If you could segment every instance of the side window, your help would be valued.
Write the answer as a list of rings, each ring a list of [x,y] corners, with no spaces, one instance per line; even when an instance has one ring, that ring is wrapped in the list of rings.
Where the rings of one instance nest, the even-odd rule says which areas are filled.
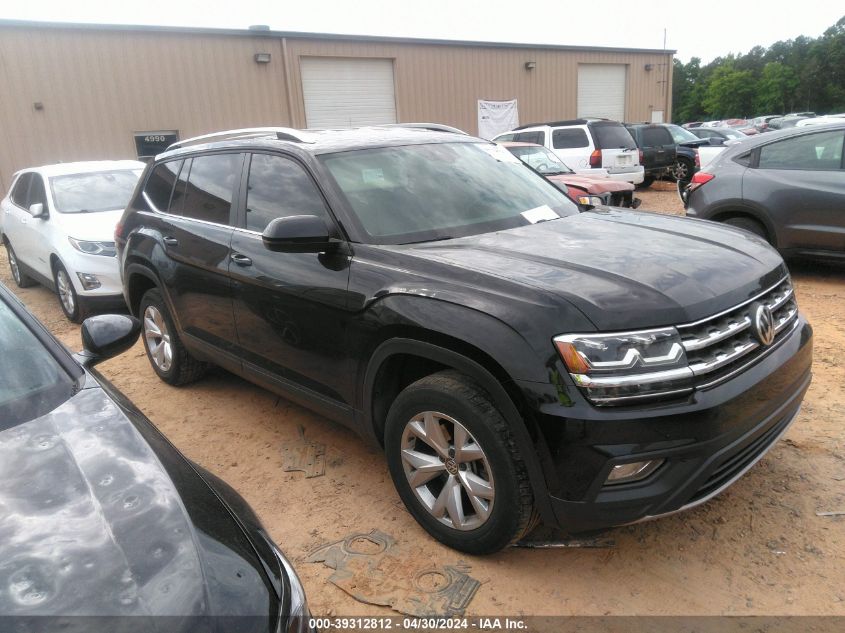
[[[700,138],[704,139],[708,139],[719,135],[715,133],[704,129],[700,129],[694,134]]]
[[[545,133],[541,131],[532,131],[530,132],[525,132],[515,135],[515,141],[520,142],[532,143],[540,145],[544,145],[545,137]]]
[[[553,131],[552,142],[553,148],[558,149],[583,148],[589,146],[589,141],[586,132],[581,128],[570,128],[568,129],[558,129]]]
[[[44,182],[40,174],[32,174],[32,181],[29,189],[28,206],[39,203],[43,204],[45,209],[48,207]]]
[[[493,140],[496,142],[508,142],[513,141],[516,135],[514,134],[508,133],[510,134],[503,134],[498,136]]]
[[[241,172],[241,154],[213,154],[194,157],[191,161],[183,200],[181,202],[181,215],[191,218],[219,224],[229,224],[234,185]],[[178,182],[174,192],[173,209],[177,204],[176,194],[180,191]],[[178,180],[183,181],[185,169],[184,166]]]
[[[248,180],[246,208],[246,229],[261,233],[274,218],[298,215],[316,215],[328,222],[329,215],[318,189],[303,167],[292,160],[276,155],[259,153],[252,155]]]
[[[845,136],[841,130],[804,135],[787,139],[761,147],[760,152],[758,167],[765,169],[823,170],[841,170],[842,164],[843,140]]]
[[[675,143],[670,133],[664,127],[644,127],[642,131],[643,147],[656,147]]]
[[[155,210],[167,212],[169,208],[171,196],[178,173],[183,161],[179,160],[164,163],[155,167],[150,174],[144,187],[144,193],[148,199],[148,203],[152,204]]]
[[[28,209],[28,190],[33,175],[30,171],[19,176],[11,192],[11,198],[13,202],[21,208]]]

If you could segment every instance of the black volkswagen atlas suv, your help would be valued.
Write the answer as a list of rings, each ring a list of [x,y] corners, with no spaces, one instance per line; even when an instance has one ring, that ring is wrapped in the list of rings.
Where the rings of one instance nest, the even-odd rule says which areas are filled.
[[[812,330],[797,307],[787,268],[777,252],[753,234],[710,222],[610,208],[584,210],[504,148],[445,127],[414,124],[316,132],[279,128],[238,130],[186,140],[171,147],[149,164],[115,233],[126,302],[143,324],[143,338],[153,370],[171,386],[199,379],[210,365],[219,366],[349,427],[383,448],[395,487],[411,514],[432,536],[451,547],[471,553],[493,552],[518,540],[540,520],[574,533],[605,528],[694,507],[721,492],[759,460],[791,425],[810,382]]]

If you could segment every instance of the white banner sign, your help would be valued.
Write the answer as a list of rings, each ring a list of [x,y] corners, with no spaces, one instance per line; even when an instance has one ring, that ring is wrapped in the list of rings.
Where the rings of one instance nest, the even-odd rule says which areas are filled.
[[[509,101],[492,101],[478,100],[478,136],[487,139],[491,139],[500,134],[511,130],[519,125],[517,103],[516,99]]]

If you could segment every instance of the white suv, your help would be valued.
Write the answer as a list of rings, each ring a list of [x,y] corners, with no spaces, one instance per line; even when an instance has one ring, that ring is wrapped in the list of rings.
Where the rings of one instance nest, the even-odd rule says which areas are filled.
[[[65,163],[21,170],[15,174],[8,194],[0,203],[0,237],[7,250],[12,275],[19,288],[38,282],[57,292],[63,312],[71,321],[80,322],[93,307],[111,307],[124,305],[114,241],[115,227],[134,190],[138,179],[145,165],[137,160]]]
[[[600,169],[605,170],[610,178],[639,185],[644,179],[644,169],[642,165],[640,152],[635,141],[625,126],[618,122],[604,119],[577,119],[575,120],[526,125],[494,138],[495,142],[513,141],[534,143],[549,148],[577,173],[594,174]]]

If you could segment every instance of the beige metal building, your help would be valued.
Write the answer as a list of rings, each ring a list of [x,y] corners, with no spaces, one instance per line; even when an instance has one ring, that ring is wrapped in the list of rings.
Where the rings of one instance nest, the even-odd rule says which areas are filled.
[[[264,30],[219,30],[155,27],[76,25],[0,21],[0,188],[4,193],[15,170],[26,166],[72,160],[127,158],[152,154],[173,140],[217,130],[266,125],[323,127],[417,121],[440,122],[478,133],[478,100],[502,101],[516,99],[521,124],[594,115],[630,121],[670,120],[672,51],[481,43],[276,32]]]

